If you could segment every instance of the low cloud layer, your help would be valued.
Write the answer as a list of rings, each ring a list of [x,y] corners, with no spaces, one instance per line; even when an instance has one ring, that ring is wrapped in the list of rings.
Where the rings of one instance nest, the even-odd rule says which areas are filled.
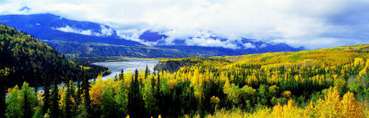
[[[72,27],[68,25],[64,26],[66,27],[54,27],[51,29],[58,30],[64,32],[73,33],[85,35],[92,36],[103,36],[103,37],[107,36],[111,36],[113,33],[114,32],[113,29],[110,28],[102,25],[100,25],[101,31],[99,32],[94,32],[90,30],[84,30]]]
[[[116,29],[120,32],[133,36],[142,33],[142,29],[150,29],[156,31],[165,31],[163,33],[169,36],[167,40],[170,42],[174,39],[188,39],[188,37],[201,37],[186,41],[188,44],[214,46],[220,45],[225,46],[232,47],[232,44],[224,44],[215,39],[201,38],[209,32],[213,35],[221,37],[227,38],[231,41],[238,40],[242,37],[252,39],[268,42],[283,42],[297,47],[302,46],[312,49],[348,45],[369,43],[369,0],[317,0],[313,1],[309,0],[234,0],[103,0],[54,0],[50,1],[46,0],[6,0],[0,2],[0,14],[22,14],[45,13],[53,13],[71,19],[97,22],[106,24]],[[251,49],[253,45],[244,44]],[[109,34],[108,29],[104,33]]]

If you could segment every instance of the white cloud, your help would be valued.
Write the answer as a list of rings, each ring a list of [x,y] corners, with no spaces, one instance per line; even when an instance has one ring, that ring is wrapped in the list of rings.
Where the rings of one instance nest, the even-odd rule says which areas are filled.
[[[231,39],[229,42],[243,38],[256,39],[267,42],[284,42],[294,46],[304,46],[311,49],[352,44],[369,43],[366,37],[369,37],[369,34],[364,32],[369,30],[369,23],[368,19],[369,1],[365,0],[318,0],[314,1],[310,0],[212,0],[103,0],[54,0],[50,1],[46,0],[7,0],[0,2],[0,14],[20,14],[43,13],[48,12],[72,19],[92,21],[106,24],[118,30],[130,30],[153,29],[158,31],[165,30],[170,30],[163,33],[169,36],[167,42],[171,42],[175,39],[189,39],[188,36],[197,36],[202,33],[209,31],[218,36]],[[197,41],[201,41],[215,45],[220,45],[213,40],[205,41],[201,39],[195,39]],[[18,11],[25,6],[31,9],[28,10]],[[109,35],[109,30],[101,32],[104,34]],[[185,41],[190,43],[194,41]],[[136,32],[135,35],[140,34]]]
[[[139,36],[146,30],[130,29],[126,29],[128,30],[117,30],[116,32],[119,37],[130,40],[138,42],[142,44],[152,46],[157,44],[159,42],[147,42],[140,39],[139,40]]]
[[[262,44],[259,48],[265,48],[267,45],[266,44]]]
[[[114,30],[110,28],[103,25],[100,25],[101,29],[101,31],[100,35],[103,36],[111,36],[114,32]]]
[[[255,48],[256,46],[250,43],[245,43],[242,45],[246,48]]]
[[[228,42],[226,41],[222,41],[218,39],[213,39],[197,38],[190,38],[192,39],[188,39],[184,41],[189,45],[193,46],[197,46],[214,47],[223,47],[233,49],[239,49],[239,47],[233,43]]]
[[[60,27],[54,28],[52,29],[58,30],[63,32],[76,33],[76,34],[89,35],[89,36],[93,34],[92,33],[91,30],[82,30],[70,27],[71,26],[66,25],[65,27]]]
[[[114,30],[113,29],[103,25],[100,25],[101,29],[101,31],[99,32],[94,32],[91,30],[84,30],[72,27],[68,25],[64,26],[66,27],[55,27],[51,29],[58,30],[64,32],[80,34],[84,35],[93,36],[103,36],[101,37],[111,36],[114,32]],[[40,25],[38,22],[36,25]]]

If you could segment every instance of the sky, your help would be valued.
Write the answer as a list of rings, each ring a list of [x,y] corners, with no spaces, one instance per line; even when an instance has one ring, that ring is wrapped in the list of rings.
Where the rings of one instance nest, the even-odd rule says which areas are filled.
[[[0,0],[0,15],[13,14],[22,14],[51,13],[75,20],[98,22],[112,27],[122,34],[129,32],[135,34],[140,33],[148,29],[160,32],[169,36],[167,40],[169,43],[175,39],[185,39],[189,37],[202,37],[197,39],[185,40],[188,44],[209,46],[216,45],[227,47],[232,47],[232,45],[221,41],[209,38],[211,36],[215,36],[227,38],[227,42],[238,40],[242,37],[272,43],[286,43],[295,47],[303,46],[308,49],[312,49],[369,43],[369,0]]]

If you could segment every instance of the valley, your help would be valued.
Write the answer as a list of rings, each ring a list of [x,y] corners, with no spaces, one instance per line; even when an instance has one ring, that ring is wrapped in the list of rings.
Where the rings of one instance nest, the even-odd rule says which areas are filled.
[[[293,52],[281,52],[228,56],[173,58],[163,58],[156,60],[143,60],[129,59],[124,61],[94,62],[90,64],[108,68],[111,74],[104,76],[100,75],[91,82],[90,78],[95,78],[88,75],[90,67],[75,64],[82,68],[75,78],[69,74],[68,69],[50,71],[49,75],[53,72],[67,73],[60,78],[64,86],[59,86],[55,79],[51,84],[52,76],[47,76],[46,72],[41,73],[44,77],[43,87],[41,91],[34,90],[34,85],[30,86],[27,82],[35,82],[26,78],[25,82],[6,89],[7,95],[2,97],[6,99],[5,105],[6,117],[18,117],[29,116],[40,117],[44,116],[59,117],[138,117],[226,117],[323,117],[328,114],[334,117],[365,117],[368,113],[367,101],[368,97],[369,57],[368,53],[369,45],[348,46]],[[22,40],[22,38],[11,36],[15,32],[22,37],[22,33],[6,26],[2,26],[4,32],[2,36],[10,40],[3,40],[3,45],[9,45],[4,41]],[[15,67],[7,66],[2,71],[2,80],[9,81],[11,73],[18,74],[12,70],[19,65],[15,65]],[[7,52],[8,47],[4,46],[2,53]],[[58,59],[64,59],[60,55]],[[68,62],[73,64],[73,60]],[[23,46],[32,48],[32,46]],[[124,72],[120,73],[123,68]]]
[[[338,1],[259,1],[241,0],[221,1],[217,0],[185,1],[93,1],[46,1],[42,0],[30,1],[16,1],[6,0],[0,2],[0,118],[214,118],[369,118],[369,44],[368,35],[369,25],[367,12],[369,7],[369,2],[344,0]]]

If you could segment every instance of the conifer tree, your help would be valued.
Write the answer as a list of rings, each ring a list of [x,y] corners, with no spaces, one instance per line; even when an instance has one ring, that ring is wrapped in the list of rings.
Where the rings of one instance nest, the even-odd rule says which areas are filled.
[[[1,74],[0,77],[0,118],[5,118],[6,107],[5,100],[5,83],[4,85],[5,81],[5,76],[4,78]]]
[[[119,80],[123,80],[124,82],[124,69],[122,69],[120,75],[119,76]]]
[[[81,97],[82,93],[81,82],[83,80],[82,78],[84,77],[83,73],[84,75],[82,68],[81,71],[78,76],[77,81],[77,94],[76,92],[74,99],[75,97],[75,106],[74,104],[75,108],[74,107],[75,111],[76,113],[78,109],[78,108],[81,104]]]
[[[73,83],[69,78],[69,82],[67,82],[67,89],[65,95],[66,93],[65,102],[65,111],[64,109],[65,113],[65,117],[67,118],[71,118],[72,112],[71,113],[72,107],[71,109],[72,104],[71,102],[72,90],[75,88],[70,88],[73,86],[70,84],[74,84]]]
[[[23,99],[23,101],[22,101],[23,103],[22,107],[24,116],[26,118],[30,118],[32,113],[31,112],[31,108],[30,103],[28,97],[27,97],[29,93],[28,92],[24,92],[23,97],[22,95]]]
[[[128,94],[128,99],[129,97],[128,104],[128,114],[132,117],[136,118],[140,118],[145,117],[146,113],[145,111],[144,104],[142,97],[142,94],[141,96],[140,91],[138,79],[138,71],[136,68],[135,73],[134,80],[132,80],[130,86]]]
[[[44,93],[43,95],[44,99],[43,97],[44,104],[42,108],[42,112],[43,114],[47,113],[47,112],[50,107],[50,81],[46,78],[48,78],[48,71],[46,71],[43,76],[44,84]]]
[[[89,78],[86,72],[83,69],[83,76],[82,87],[82,91],[84,95],[84,105],[83,103],[85,110],[86,108],[87,114],[87,116],[91,116],[92,115],[91,108],[91,101],[89,92],[90,86],[90,84],[88,78]]]
[[[53,89],[51,95],[51,104],[52,102],[51,107],[51,117],[56,118],[58,118],[60,113],[58,101],[59,101],[59,95],[58,91],[59,91],[56,79],[55,79],[53,83],[54,83]]]
[[[33,109],[36,105],[37,101],[37,97],[34,93],[34,88],[31,87],[30,88],[28,83],[24,82],[22,86],[22,89],[20,91],[20,97],[21,97],[19,101],[15,101],[21,103],[21,106],[20,106],[23,112],[22,116],[21,117],[27,118],[31,118],[33,115],[33,111],[34,113]]]
[[[148,65],[146,65],[145,74],[145,78],[146,80],[148,76],[150,73],[150,69],[149,71]]]

